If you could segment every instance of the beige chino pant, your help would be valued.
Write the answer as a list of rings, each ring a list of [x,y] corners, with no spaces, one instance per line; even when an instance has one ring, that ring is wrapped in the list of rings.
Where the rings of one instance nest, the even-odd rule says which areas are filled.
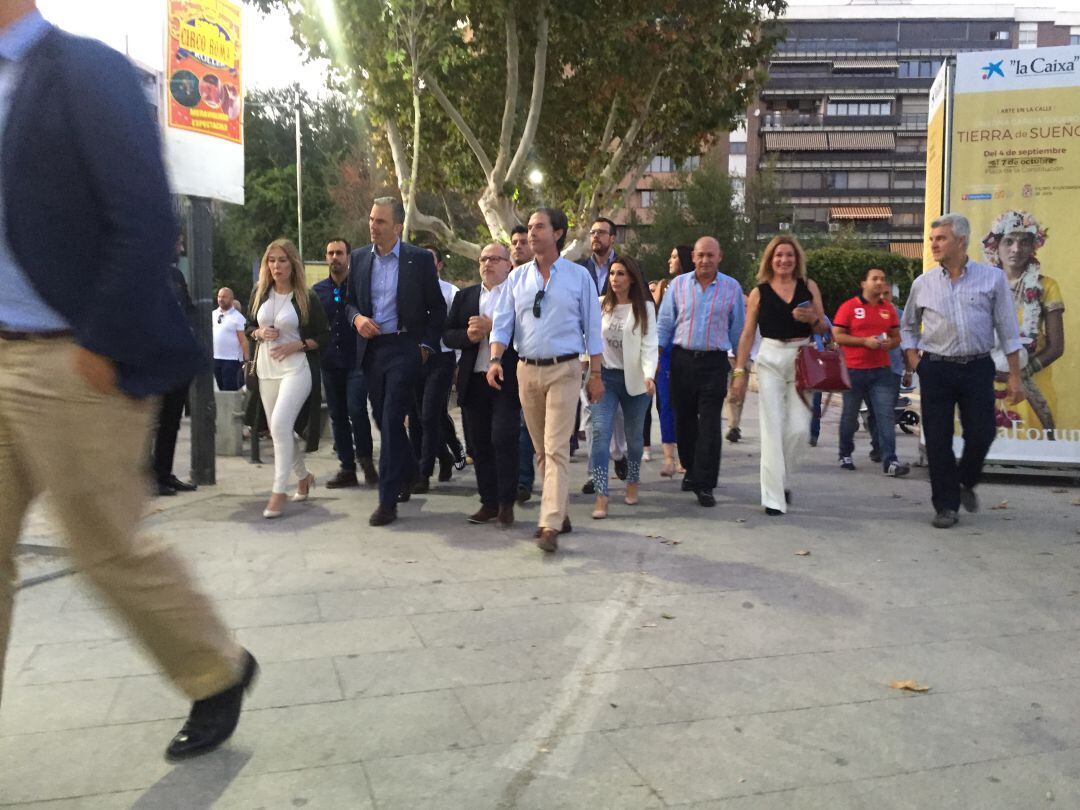
[[[542,482],[541,508],[538,524],[540,528],[560,529],[568,511],[569,481],[569,443],[574,427],[581,378],[580,363],[574,359],[548,366],[535,366],[519,361],[517,374],[520,400],[528,431],[538,457],[538,476]]]
[[[146,441],[156,399],[137,401],[121,395],[103,395],[90,388],[73,370],[74,343],[68,339],[34,339],[22,341],[0,341],[0,680],[11,627],[16,580],[15,549],[25,514],[33,498],[46,492],[66,534],[76,566],[105,595],[172,680],[192,701],[207,697],[234,684],[240,676],[242,653],[206,598],[195,587],[181,559],[165,545],[135,535],[146,500]]]

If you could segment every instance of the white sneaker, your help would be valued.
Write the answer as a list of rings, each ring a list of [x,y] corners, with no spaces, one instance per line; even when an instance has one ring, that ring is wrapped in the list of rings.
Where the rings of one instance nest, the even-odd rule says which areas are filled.
[[[642,456],[642,462],[651,462],[651,455],[648,449],[644,449]]]

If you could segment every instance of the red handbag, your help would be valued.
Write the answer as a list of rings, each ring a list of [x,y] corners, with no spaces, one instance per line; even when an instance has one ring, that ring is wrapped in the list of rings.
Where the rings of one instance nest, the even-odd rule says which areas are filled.
[[[820,350],[812,343],[799,348],[795,363],[795,374],[796,388],[799,393],[808,392],[842,392],[851,389],[850,378],[841,351],[837,348],[828,348]]]

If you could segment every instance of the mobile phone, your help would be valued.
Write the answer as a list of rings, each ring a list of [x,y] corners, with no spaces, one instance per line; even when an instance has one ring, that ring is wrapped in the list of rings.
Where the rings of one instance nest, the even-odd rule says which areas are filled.
[[[808,300],[798,304],[796,308],[808,308],[813,306],[813,300]]]

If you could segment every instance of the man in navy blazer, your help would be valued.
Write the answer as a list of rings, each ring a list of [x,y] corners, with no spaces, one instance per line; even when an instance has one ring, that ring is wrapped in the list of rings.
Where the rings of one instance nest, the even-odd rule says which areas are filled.
[[[372,244],[352,251],[346,299],[349,318],[357,332],[357,360],[367,378],[373,414],[381,434],[379,469],[379,505],[368,520],[371,526],[383,526],[397,519],[397,501],[407,501],[419,470],[404,424],[414,396],[422,365],[439,346],[447,312],[431,253],[401,240],[404,221],[404,207],[393,197],[376,197],[368,217]]]
[[[13,554],[25,513],[34,497],[48,491],[78,565],[116,608],[174,683],[194,701],[188,721],[168,746],[165,755],[176,760],[212,749],[229,737],[237,724],[244,692],[256,672],[255,659],[235,642],[204,596],[196,590],[180,558],[167,547],[135,536],[145,500],[145,444],[156,403],[149,398],[191,378],[205,362],[166,277],[177,235],[156,126],[134,69],[122,55],[95,41],[69,36],[44,21],[32,0],[2,0],[0,10],[0,212],[5,227],[0,230],[0,571],[0,656],[0,672],[11,626]]]

